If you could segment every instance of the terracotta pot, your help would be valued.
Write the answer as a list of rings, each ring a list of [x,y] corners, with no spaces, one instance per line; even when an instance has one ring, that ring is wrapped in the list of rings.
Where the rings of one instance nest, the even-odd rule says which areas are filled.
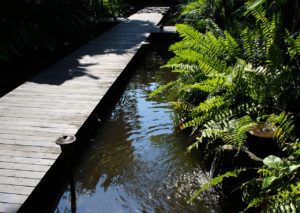
[[[270,155],[282,156],[283,152],[279,149],[278,144],[276,140],[274,140],[275,127],[269,125],[265,123],[260,123],[262,124],[258,124],[255,128],[253,128],[249,131],[247,135],[248,137],[246,145],[247,146],[249,151],[254,153],[256,155],[261,158],[264,158]]]

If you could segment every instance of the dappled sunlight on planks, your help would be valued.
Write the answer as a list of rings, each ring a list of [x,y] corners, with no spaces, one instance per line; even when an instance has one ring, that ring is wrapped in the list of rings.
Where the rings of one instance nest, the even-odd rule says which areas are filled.
[[[157,25],[168,8],[160,8],[152,7],[131,16],[113,28],[64,58],[42,72],[0,99],[0,212],[16,212],[26,200],[56,160],[60,154],[60,148],[54,143],[56,139],[65,134],[76,135],[89,116],[132,59],[149,35],[157,29]]]

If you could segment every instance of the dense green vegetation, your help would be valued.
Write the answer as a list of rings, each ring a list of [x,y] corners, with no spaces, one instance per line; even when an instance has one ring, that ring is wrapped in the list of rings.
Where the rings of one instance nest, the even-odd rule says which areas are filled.
[[[153,96],[164,90],[172,91],[176,96],[173,103],[178,115],[177,121],[180,128],[190,130],[195,141],[189,148],[202,148],[208,160],[225,145],[230,145],[236,150],[235,159],[243,153],[251,151],[252,156],[258,163],[254,167],[246,164],[236,165],[233,171],[220,170],[221,174],[200,189],[195,195],[199,195],[202,190],[223,181],[224,178],[240,176],[244,174],[255,174],[248,176],[240,186],[246,206],[246,210],[252,210],[266,212],[295,212],[300,211],[300,157],[299,113],[300,93],[299,81],[300,77],[300,27],[299,2],[283,0],[278,1],[264,0],[235,1],[205,0],[193,0],[183,3],[180,17],[184,24],[178,24],[177,29],[182,40],[172,45],[170,49],[175,55],[165,66],[170,68],[179,75],[177,80],[159,88],[152,94]],[[262,142],[265,135],[271,135],[275,148],[269,149],[263,144],[258,144],[258,149],[267,149],[264,154],[256,154],[257,150],[249,148],[252,140]]]

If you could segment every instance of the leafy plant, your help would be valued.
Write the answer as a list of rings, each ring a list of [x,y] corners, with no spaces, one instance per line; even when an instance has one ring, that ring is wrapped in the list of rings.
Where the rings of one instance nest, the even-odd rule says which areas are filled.
[[[236,169],[238,170],[230,171],[229,171],[222,175],[220,175],[212,179],[208,182],[204,184],[201,188],[197,190],[189,200],[189,202],[191,202],[198,196],[203,192],[207,190],[211,187],[216,186],[221,183],[222,183],[225,178],[234,178],[238,177],[239,173],[243,171],[243,169]]]
[[[276,156],[270,155],[263,160],[264,166],[258,170],[259,178],[250,181],[243,184],[242,188],[244,188],[244,196],[246,200],[249,204],[246,210],[255,207],[260,207],[262,210],[262,212],[269,212],[281,210],[281,212],[296,212],[300,210],[300,188],[299,175],[297,170],[300,166],[300,160],[294,160],[282,159]],[[257,193],[249,195],[249,187],[257,187]],[[250,191],[254,192],[253,188]]]
[[[198,132],[197,142],[191,147],[196,147],[205,138],[215,139],[221,137],[227,137],[228,141],[233,141],[227,133],[232,132],[232,126],[240,125],[240,130],[250,128],[253,124],[250,117],[243,117],[247,111],[249,115],[254,115],[260,107],[257,101],[254,97],[253,91],[246,83],[256,73],[249,69],[245,69],[249,66],[244,60],[238,58],[241,54],[241,49],[236,40],[229,34],[225,31],[223,37],[217,37],[210,33],[201,34],[191,27],[186,25],[177,25],[178,32],[184,39],[169,48],[175,53],[175,57],[170,60],[165,66],[173,68],[174,72],[179,72],[179,78],[167,87],[172,86],[178,92],[180,99],[175,104],[177,110],[185,111],[184,117],[181,121],[180,128],[192,128],[194,132]],[[158,94],[166,85],[157,90],[152,94]],[[242,145],[242,141],[238,140],[237,144]],[[249,121],[247,124],[243,121]]]
[[[216,34],[221,34],[225,29],[232,34],[239,35],[240,31],[239,31],[246,22],[244,22],[245,18],[242,15],[246,7],[243,7],[243,1],[235,0],[231,0],[227,1],[223,0],[194,0],[190,1],[185,1],[181,7],[181,11],[179,19],[188,24],[194,27],[198,30],[202,32],[210,31]]]
[[[298,83],[300,79],[299,64],[300,35],[290,33],[285,27],[282,18],[282,8],[287,1],[269,1],[249,0],[245,6],[248,10],[244,15],[249,21],[248,23],[238,24],[240,35],[231,34],[233,28],[223,30],[219,29],[201,33],[193,27],[183,24],[177,25],[177,30],[182,40],[172,45],[169,49],[176,55],[164,66],[170,68],[178,74],[178,79],[157,89],[152,95],[157,95],[166,88],[177,95],[177,100],[172,102],[178,113],[178,126],[182,129],[190,129],[195,141],[189,149],[196,148],[203,144],[209,154],[215,153],[219,146],[226,144],[232,144],[240,150],[244,148],[247,137],[247,132],[262,122],[272,122],[274,127],[276,127],[274,140],[278,141],[278,145],[287,156],[268,156],[263,160],[264,166],[258,169],[258,176],[243,185],[245,201],[249,203],[248,209],[254,207],[259,207],[271,211],[274,206],[292,211],[299,209],[299,176],[298,172],[299,162],[299,140],[295,131],[295,123],[289,114],[299,114],[300,90]],[[195,25],[199,18],[214,19],[205,13],[212,1],[198,1],[186,5],[184,12],[185,17],[196,14],[201,16],[190,16],[192,21],[187,22]],[[209,186],[220,182],[226,177],[236,173],[229,172],[216,178],[199,190],[198,194]],[[257,192],[252,192],[253,187]]]
[[[298,212],[300,209],[300,177],[299,173],[300,163],[300,139],[296,138],[295,128],[293,120],[293,117],[283,113],[277,116],[271,114],[270,118],[273,122],[273,124],[276,128],[275,138],[279,141],[285,140],[283,145],[287,153],[287,157],[282,158],[272,155],[267,156],[263,160],[263,166],[257,169],[257,177],[251,178],[240,186],[243,191],[243,199],[247,204],[247,208],[242,212],[255,208],[261,210],[261,212]],[[193,194],[190,200],[191,201],[201,194],[204,191],[223,182],[225,178],[237,178],[242,173],[248,170],[253,170],[253,168],[239,168],[233,171],[229,171],[221,175],[215,177],[205,184]]]
[[[266,114],[283,110],[294,112],[297,110],[295,106],[299,99],[299,89],[297,84],[299,77],[298,67],[299,59],[294,58],[298,53],[298,44],[299,36],[295,39],[286,32],[283,35],[279,21],[272,18],[268,19],[266,14],[261,7],[258,12],[253,12],[259,26],[253,34],[248,27],[245,29],[240,41],[234,39],[226,30],[221,36],[217,36],[209,32],[202,34],[190,26],[181,24],[177,25],[178,34],[184,39],[174,44],[169,48],[175,53],[175,57],[170,60],[165,66],[173,69],[173,72],[180,73],[176,82],[166,85],[176,91],[179,100],[175,104],[178,111],[185,112],[181,119],[180,128],[192,128],[194,132],[205,133],[204,128],[212,120],[217,124],[225,122],[224,118],[227,117],[227,123],[232,119],[237,120],[246,115],[250,116],[253,122],[256,122],[254,118],[260,114]],[[211,136],[213,134],[205,134],[197,138],[201,142],[203,137]],[[283,52],[280,46],[283,44],[289,51]],[[166,86],[163,86],[152,94],[156,94]],[[287,94],[293,94],[293,100],[289,100],[290,95]],[[224,130],[224,127],[218,130]],[[289,105],[293,102],[293,106]]]

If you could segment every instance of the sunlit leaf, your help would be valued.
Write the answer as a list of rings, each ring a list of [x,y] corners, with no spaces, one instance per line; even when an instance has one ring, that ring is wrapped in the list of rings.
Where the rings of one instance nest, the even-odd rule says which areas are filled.
[[[289,171],[291,171],[291,172],[299,168],[300,166],[300,164],[295,164],[297,165],[293,165],[289,166]]]
[[[269,156],[265,158],[264,157],[263,163],[268,166],[268,167],[277,169],[280,168],[281,164],[282,166],[282,162],[281,158],[278,157],[273,155],[271,155]]]
[[[263,179],[262,188],[264,189],[270,186],[274,181],[275,180],[278,178],[274,176],[270,176],[272,177],[267,177]]]

